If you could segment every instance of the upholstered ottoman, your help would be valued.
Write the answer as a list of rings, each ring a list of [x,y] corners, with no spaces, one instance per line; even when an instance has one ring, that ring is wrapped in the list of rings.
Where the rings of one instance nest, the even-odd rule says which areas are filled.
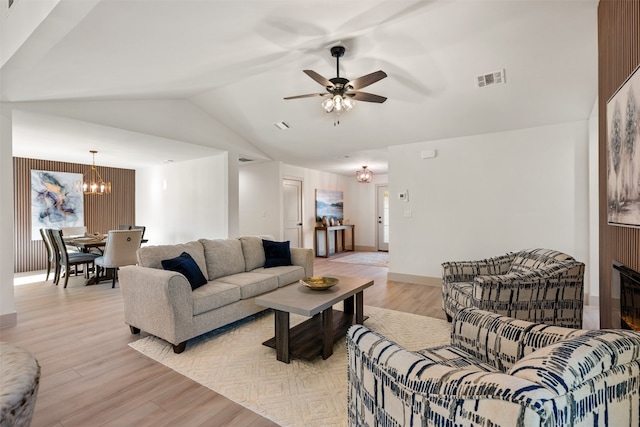
[[[28,351],[5,342],[0,342],[0,427],[18,427],[30,425],[35,405],[40,377],[40,367],[37,361]]]

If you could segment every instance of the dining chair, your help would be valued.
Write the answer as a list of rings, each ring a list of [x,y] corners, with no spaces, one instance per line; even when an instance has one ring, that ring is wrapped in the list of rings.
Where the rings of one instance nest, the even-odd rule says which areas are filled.
[[[64,238],[69,238],[85,236],[87,231],[87,226],[73,226],[71,227],[61,227],[60,229]],[[67,245],[66,248],[68,252],[78,252],[77,248],[73,246]]]
[[[86,226],[75,226],[71,227],[61,227],[60,230],[61,230],[64,237],[78,237],[83,236],[85,235],[87,230]]]
[[[62,230],[49,229],[50,240],[55,248],[56,258],[56,269],[54,283],[58,286],[63,270],[65,279],[64,288],[67,288],[69,276],[71,272],[71,267],[75,267],[77,272],[77,265],[85,265],[85,277],[88,277],[89,269],[95,267],[94,261],[99,255],[90,253],[78,252],[69,253],[66,248],[62,235]]]
[[[54,265],[56,259],[48,231],[44,228],[40,228],[40,233],[46,250],[47,256],[47,271],[45,281],[48,281],[51,270]],[[55,278],[55,273],[54,276]]]
[[[146,226],[143,226],[133,225],[129,228],[132,230],[138,230],[138,229],[142,230],[141,239],[142,240],[144,240],[144,235],[146,230]]]
[[[130,230],[132,226],[130,225],[124,225],[120,224],[118,229],[121,230]]]
[[[134,230],[109,230],[103,256],[96,258],[95,263],[99,268],[103,268],[107,270],[112,270],[112,288],[115,288],[115,284],[117,279],[117,275],[119,267],[137,264],[137,251],[140,247],[141,243],[143,230],[138,229]]]

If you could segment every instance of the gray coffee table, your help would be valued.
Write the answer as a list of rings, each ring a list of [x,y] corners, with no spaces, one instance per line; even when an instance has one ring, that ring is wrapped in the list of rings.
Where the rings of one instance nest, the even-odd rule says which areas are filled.
[[[267,340],[263,344],[276,350],[277,360],[289,364],[291,357],[310,359],[321,354],[324,360],[333,354],[333,344],[346,334],[349,327],[355,323],[362,324],[365,319],[363,311],[363,290],[373,285],[373,280],[360,278],[331,275],[339,280],[338,284],[326,290],[312,290],[301,284],[295,283],[273,291],[256,298],[256,304],[274,309],[275,315],[275,337]],[[290,313],[311,317],[305,322],[290,328]],[[332,306],[343,300],[344,311],[334,310]]]

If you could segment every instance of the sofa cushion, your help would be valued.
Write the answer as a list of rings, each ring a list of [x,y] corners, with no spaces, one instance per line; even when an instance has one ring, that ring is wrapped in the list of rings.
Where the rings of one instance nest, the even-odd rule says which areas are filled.
[[[214,280],[228,275],[240,273],[245,271],[245,261],[240,240],[238,239],[218,239],[214,240],[206,239],[199,239],[203,247],[206,265],[209,280]]]
[[[241,243],[243,253],[245,260],[245,270],[250,271],[259,268],[264,267],[265,261],[265,255],[262,238],[255,236],[244,236],[239,239]]]
[[[145,246],[138,249],[137,254],[138,263],[140,266],[159,269],[163,269],[162,265],[162,261],[180,256],[184,252],[188,253],[195,261],[200,269],[208,280],[213,280],[207,276],[207,266],[204,253],[203,245],[197,241],[193,241],[184,244],[166,245]]]
[[[241,299],[247,299],[277,289],[278,285],[278,281],[277,277],[272,275],[249,272],[245,272],[236,274],[224,277],[216,281],[234,285],[240,288]]]
[[[193,303],[193,314],[196,315],[224,306],[240,300],[241,296],[240,288],[237,286],[221,282],[213,281],[193,291],[192,295]]]
[[[164,260],[161,263],[164,269],[167,270],[178,272],[184,275],[190,283],[192,290],[194,290],[207,283],[207,280],[192,257],[187,252],[183,252],[181,255],[175,258]]]
[[[516,273],[525,274],[538,271],[545,266],[549,266],[553,264],[561,264],[565,261],[571,261],[575,259],[571,256],[558,251],[546,249],[527,249],[517,253],[509,269],[508,273]]]
[[[463,350],[454,346],[447,345],[419,350],[416,352],[435,363],[449,367],[477,372],[485,371],[486,372],[498,372],[498,370],[492,366],[471,355]]]
[[[293,265],[291,266],[282,266],[274,267],[266,269],[264,268],[260,268],[252,270],[253,273],[268,274],[277,277],[278,281],[278,287],[280,287],[288,285],[304,278],[305,276],[305,271],[303,267]]]
[[[264,248],[265,258],[264,268],[268,268],[280,266],[292,266],[290,248],[290,241],[282,242],[277,242],[263,239],[262,243]]]

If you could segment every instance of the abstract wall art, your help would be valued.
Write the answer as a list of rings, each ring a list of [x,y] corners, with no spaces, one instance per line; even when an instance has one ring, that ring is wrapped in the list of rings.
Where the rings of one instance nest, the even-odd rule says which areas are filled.
[[[610,99],[607,103],[606,113],[607,117],[607,162],[607,208],[608,224],[632,227],[640,227],[640,70],[639,65]]]
[[[316,221],[318,222],[322,221],[322,217],[332,218],[339,221],[343,221],[343,192],[341,191],[322,190],[316,189]]]
[[[58,229],[63,227],[84,226],[84,202],[82,190],[78,187],[77,183],[82,181],[83,177],[82,173],[52,172],[54,171],[31,170],[31,235],[32,240],[40,240],[39,228],[54,228]]]

